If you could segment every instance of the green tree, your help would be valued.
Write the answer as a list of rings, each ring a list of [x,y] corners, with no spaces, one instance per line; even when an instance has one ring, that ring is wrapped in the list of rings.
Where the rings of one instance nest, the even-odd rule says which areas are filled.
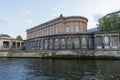
[[[103,17],[98,20],[98,24],[97,25],[99,30],[102,31],[116,31],[120,32],[120,15],[117,13],[114,13],[107,15]]]
[[[21,36],[19,34],[16,39],[19,40],[23,40]]]

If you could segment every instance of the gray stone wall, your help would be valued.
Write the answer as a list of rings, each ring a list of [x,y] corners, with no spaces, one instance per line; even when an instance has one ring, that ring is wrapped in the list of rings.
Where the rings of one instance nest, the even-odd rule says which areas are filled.
[[[82,56],[91,57],[95,57],[99,56],[97,57],[101,56],[112,57],[119,58],[120,60],[120,50],[49,50],[47,51],[36,51],[22,52],[18,52],[10,53],[6,51],[7,52],[0,52],[0,57],[11,57],[15,58],[19,57],[23,58],[21,57],[25,58],[23,57],[28,58],[34,58],[32,57],[36,58],[40,58],[52,56],[54,57],[55,56],[60,56],[58,57],[62,58],[62,56],[68,56],[69,59],[69,56]]]

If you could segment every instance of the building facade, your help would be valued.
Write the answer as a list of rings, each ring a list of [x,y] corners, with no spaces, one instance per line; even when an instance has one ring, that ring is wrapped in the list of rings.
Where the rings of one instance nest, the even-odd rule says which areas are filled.
[[[103,32],[87,33],[87,25],[88,19],[84,17],[80,16],[77,16],[63,17],[61,14],[60,17],[54,19],[42,24],[27,30],[27,40],[25,42],[25,46],[26,50],[47,50],[52,49],[50,50],[59,49],[118,49],[119,47],[119,33],[115,32]]]
[[[27,39],[30,39],[38,37],[47,36],[53,35],[64,34],[73,34],[86,33],[87,31],[87,22],[88,22],[87,18],[79,16],[64,17],[61,15],[59,15],[61,16],[57,18],[49,21],[47,22],[32,28],[27,30]]]
[[[13,38],[12,39],[9,35],[0,33],[0,50],[4,50],[15,49],[21,49],[23,44],[23,41],[17,40]]]

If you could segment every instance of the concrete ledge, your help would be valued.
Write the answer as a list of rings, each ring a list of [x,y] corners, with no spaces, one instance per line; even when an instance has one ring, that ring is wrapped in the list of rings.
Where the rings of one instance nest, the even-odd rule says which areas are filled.
[[[16,50],[15,52],[9,51],[11,52],[7,51],[5,51],[1,52],[0,50],[0,57],[5,57],[18,58],[16,57],[25,58],[56,58],[60,59],[58,58],[63,59],[61,58],[66,59],[64,58],[69,59],[120,59],[120,50],[114,50],[116,49],[110,50],[82,50],[76,49],[78,50],[48,50],[44,51],[46,50],[27,51],[21,51],[17,52]]]

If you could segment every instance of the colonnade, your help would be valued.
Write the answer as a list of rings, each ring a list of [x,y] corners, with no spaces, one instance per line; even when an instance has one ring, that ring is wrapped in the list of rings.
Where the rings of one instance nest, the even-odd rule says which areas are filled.
[[[36,50],[45,49],[43,50],[47,49],[45,50],[50,49],[92,49],[94,45],[93,44],[93,36],[91,35],[65,35],[67,36],[63,35],[65,36],[53,36],[45,37],[41,38],[43,37],[40,38],[28,40],[25,42],[26,49],[29,50]]]

